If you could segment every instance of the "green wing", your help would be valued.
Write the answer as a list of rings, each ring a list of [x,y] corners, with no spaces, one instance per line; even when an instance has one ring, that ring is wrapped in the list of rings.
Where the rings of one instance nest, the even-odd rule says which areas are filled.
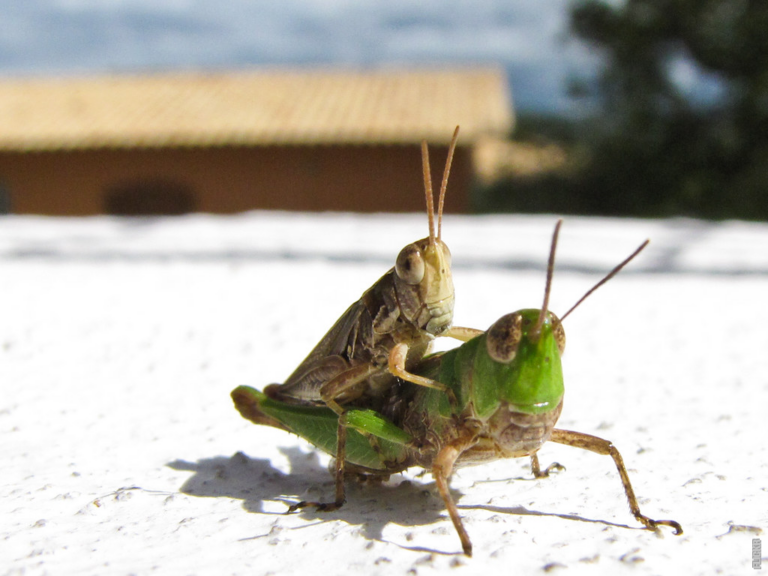
[[[338,415],[329,408],[304,405],[292,405],[275,400],[248,386],[241,386],[232,391],[232,397],[236,407],[243,417],[257,424],[273,426],[294,433],[329,454],[335,455],[337,443]],[[369,410],[363,411],[353,410],[347,415],[349,423],[346,448],[346,461],[356,465],[374,470],[387,470],[386,462],[397,458],[402,450],[404,444],[410,440],[409,435],[375,412]],[[372,444],[370,437],[378,438],[383,441]]]

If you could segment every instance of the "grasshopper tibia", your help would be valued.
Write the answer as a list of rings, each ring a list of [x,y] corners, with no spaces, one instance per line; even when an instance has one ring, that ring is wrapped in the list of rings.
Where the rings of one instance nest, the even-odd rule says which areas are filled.
[[[303,508],[312,507],[319,511],[328,512],[336,510],[342,507],[346,501],[345,488],[344,484],[345,476],[346,445],[347,433],[347,423],[346,414],[342,414],[338,419],[337,436],[337,451],[335,461],[335,498],[334,502],[327,503],[303,501],[290,506],[287,513],[290,513]]]

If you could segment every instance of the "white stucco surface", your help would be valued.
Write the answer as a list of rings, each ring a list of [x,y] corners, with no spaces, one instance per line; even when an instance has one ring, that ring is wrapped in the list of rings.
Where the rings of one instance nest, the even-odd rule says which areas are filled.
[[[611,439],[623,454],[643,512],[653,518],[679,520],[686,533],[644,531],[630,514],[611,458],[551,444],[540,450],[542,465],[558,460],[567,470],[550,478],[534,481],[526,460],[503,461],[458,471],[451,482],[476,554],[466,559],[429,474],[407,473],[382,486],[348,486],[348,504],[337,512],[284,514],[287,502],[333,495],[326,457],[293,435],[248,423],[234,410],[228,393],[240,383],[259,387],[284,379],[344,310],[391,265],[401,246],[427,234],[423,215],[377,215],[253,213],[234,217],[190,216],[177,219],[138,220],[2,217],[0,230],[0,575],[139,574],[620,574],[751,574],[752,538],[764,538],[768,522],[768,351],[768,226],[760,224],[566,218],[561,236],[550,309],[561,313],[648,236],[653,242],[639,258],[566,320],[565,407],[558,426]],[[541,305],[547,253],[555,217],[446,217],[442,234],[453,253],[457,324],[485,328],[507,311]]]

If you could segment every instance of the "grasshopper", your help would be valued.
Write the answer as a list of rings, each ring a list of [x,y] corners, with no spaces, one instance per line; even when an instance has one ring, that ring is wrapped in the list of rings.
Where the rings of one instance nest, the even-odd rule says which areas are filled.
[[[424,185],[430,236],[405,246],[397,256],[395,265],[365,292],[359,300],[352,304],[284,383],[268,385],[263,392],[272,399],[289,404],[317,406],[327,406],[340,415],[344,413],[347,405],[377,408],[388,400],[402,381],[446,391],[445,385],[410,371],[431,349],[435,337],[444,336],[466,341],[479,334],[478,330],[453,326],[454,291],[451,272],[451,253],[441,238],[442,213],[449,175],[459,131],[457,125],[449,149],[440,190],[436,216],[435,211],[427,142],[421,142]],[[338,459],[336,500],[334,504],[301,503],[301,507],[315,506],[327,509],[341,506],[344,500],[343,471],[344,457]],[[340,418],[337,436],[337,453],[343,455],[345,448],[344,420]]]
[[[455,400],[439,389],[414,386],[404,382],[399,396],[378,410],[352,409],[340,416],[328,409],[285,404],[246,386],[237,387],[231,395],[242,416],[258,424],[269,425],[297,434],[328,453],[337,455],[335,433],[339,420],[344,420],[349,432],[345,456],[349,468],[358,474],[385,477],[413,466],[431,469],[439,492],[460,538],[464,554],[471,556],[473,546],[449,491],[449,479],[455,467],[478,464],[501,458],[530,457],[534,477],[545,477],[556,464],[542,471],[536,453],[546,441],[551,441],[611,456],[618,470],[632,515],[648,529],[654,530],[663,525],[673,528],[676,534],[682,534],[682,526],[674,520],[654,520],[642,514],[620,453],[609,441],[587,434],[555,428],[563,403],[564,387],[561,360],[565,345],[565,334],[562,321],[593,292],[617,273],[648,244],[648,240],[592,288],[560,319],[548,309],[557,240],[561,224],[559,220],[554,232],[548,265],[544,302],[541,309],[524,309],[501,317],[487,331],[452,350],[424,358],[416,369],[417,373],[445,384],[453,393]]]

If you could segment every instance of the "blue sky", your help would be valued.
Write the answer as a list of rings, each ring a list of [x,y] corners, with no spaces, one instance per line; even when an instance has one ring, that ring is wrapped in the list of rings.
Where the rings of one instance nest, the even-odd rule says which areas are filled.
[[[446,63],[497,63],[507,68],[517,109],[567,112],[575,109],[564,93],[569,76],[594,75],[598,59],[581,44],[567,38],[567,0],[386,0],[149,0],[0,0],[0,76],[70,74],[156,70],[245,68],[261,65],[302,65],[327,64],[368,67]]]

